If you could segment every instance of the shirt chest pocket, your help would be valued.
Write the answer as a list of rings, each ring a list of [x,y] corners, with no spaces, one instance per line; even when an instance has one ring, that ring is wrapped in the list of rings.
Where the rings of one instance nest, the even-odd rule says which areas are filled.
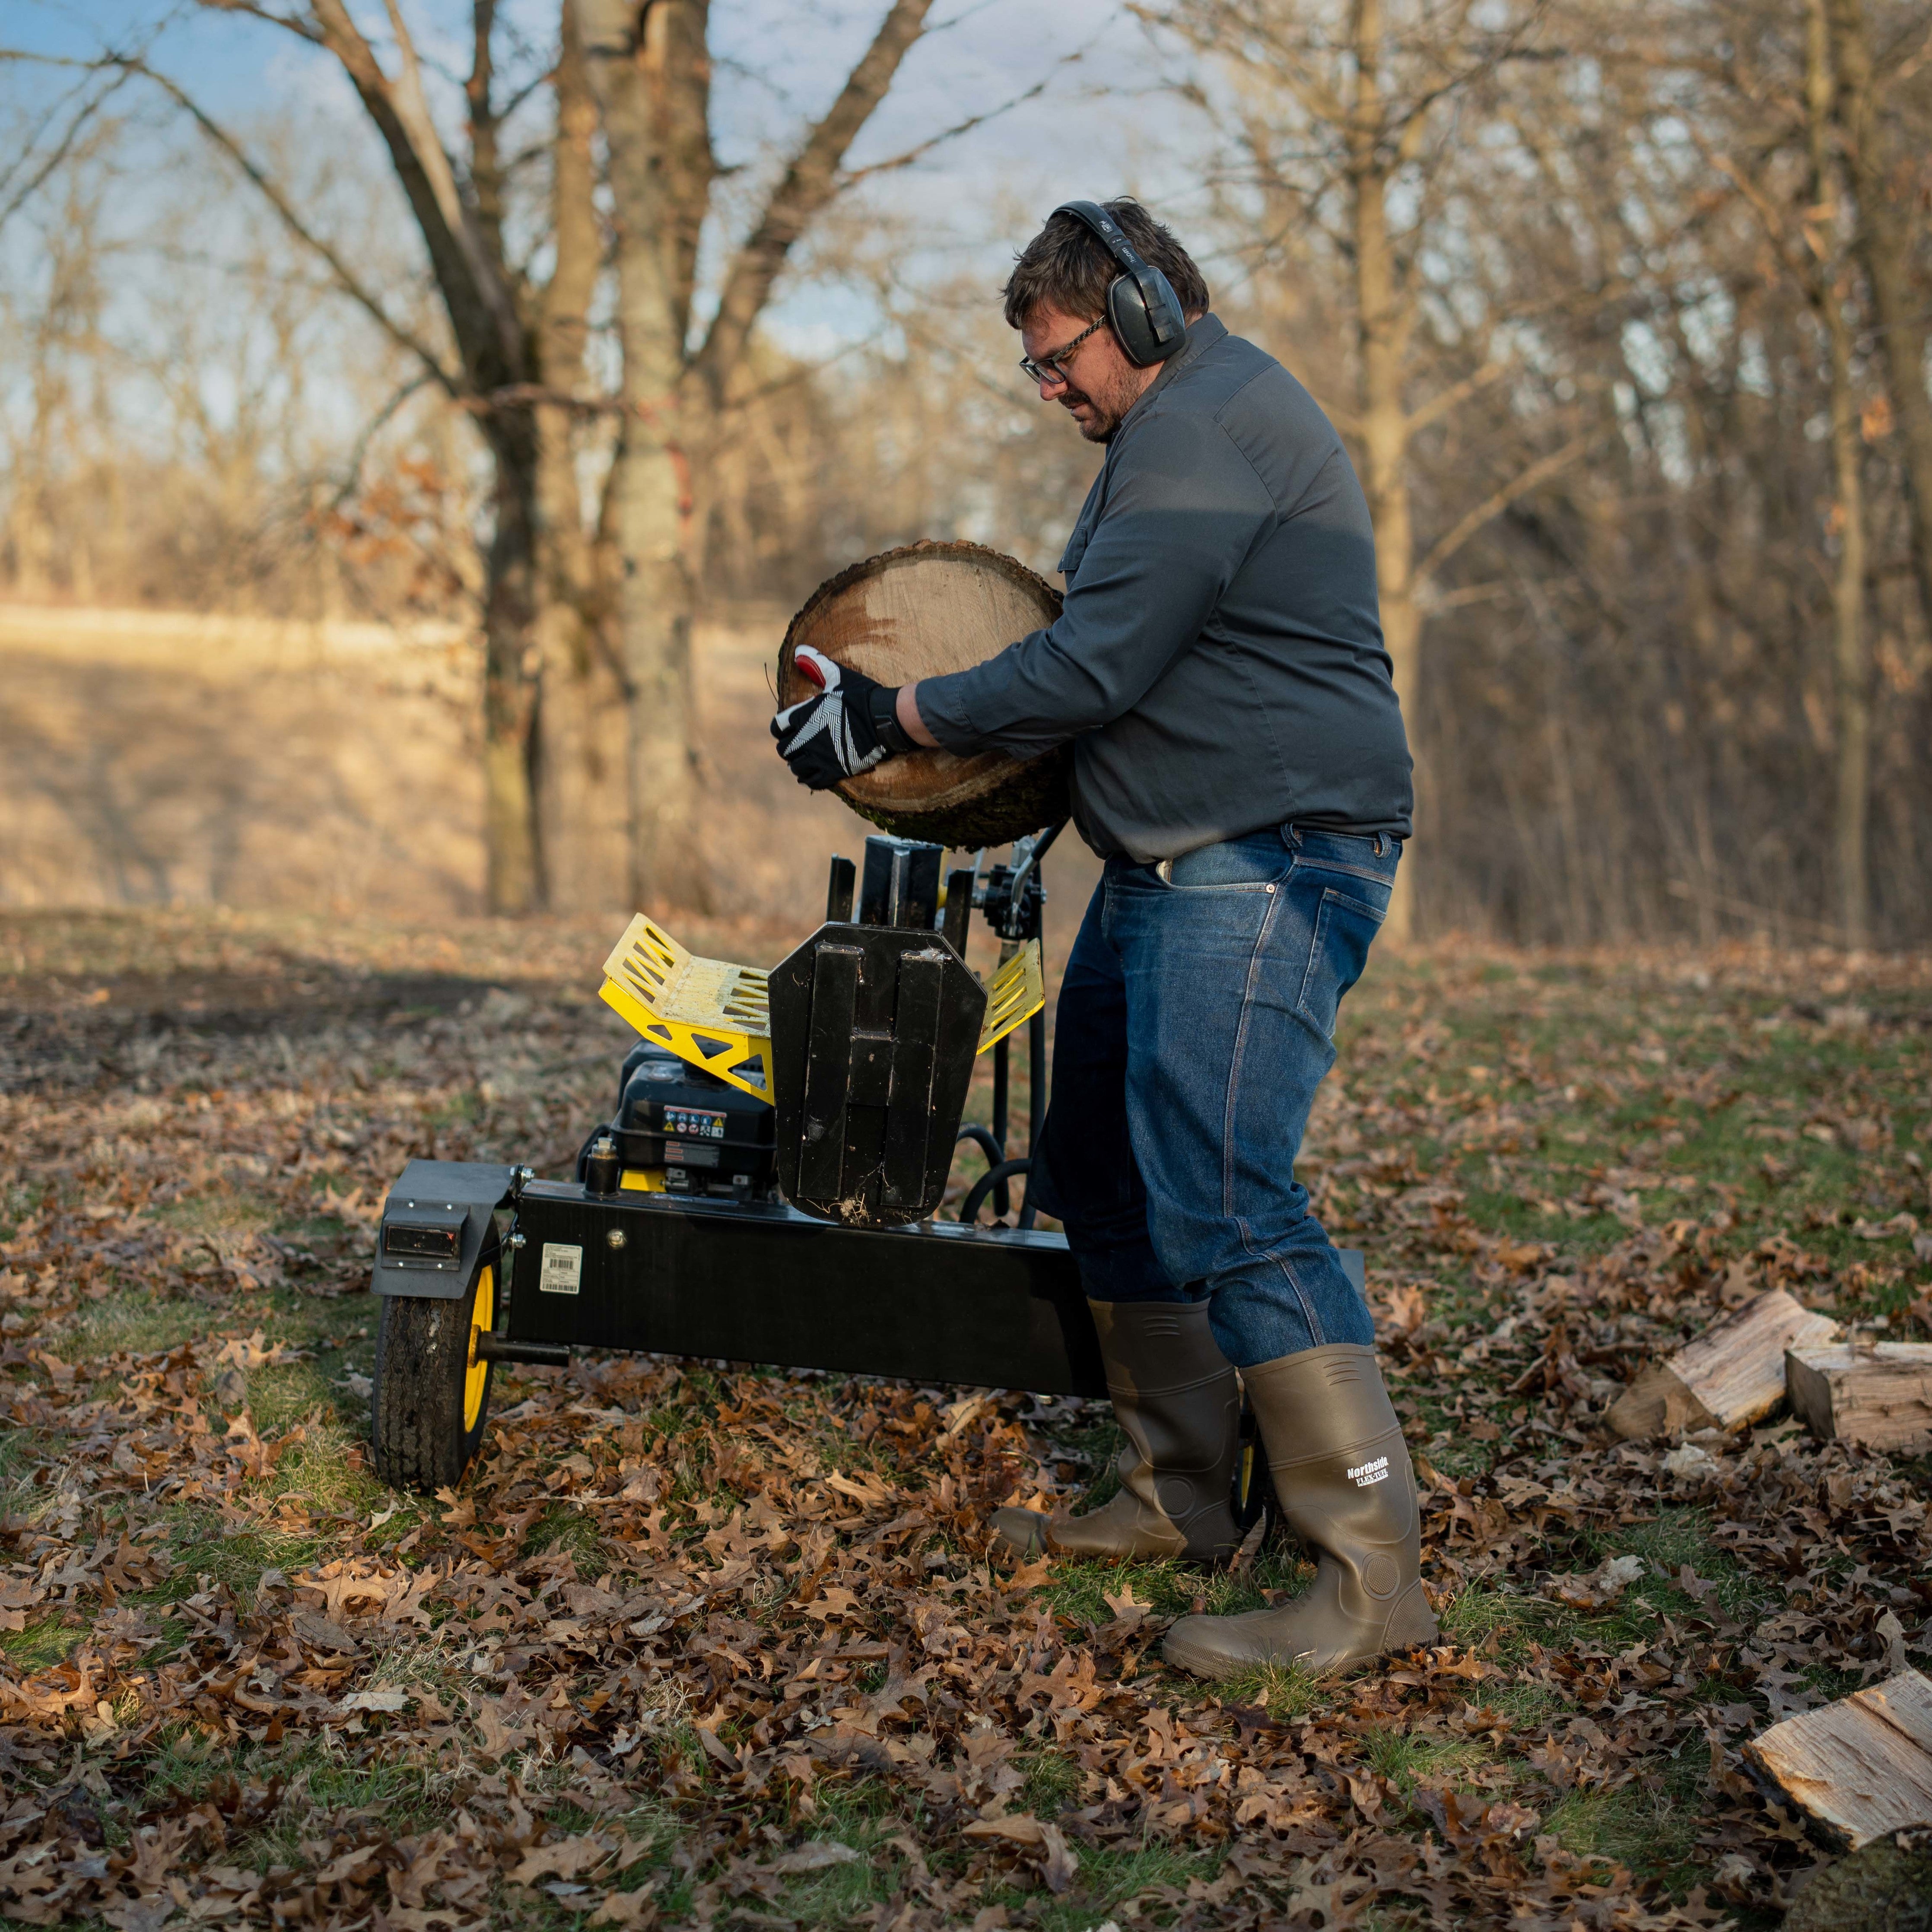
[[[1077,571],[1105,507],[1108,471],[1105,466],[1094,482],[1057,567],[1071,588],[1072,578]]]

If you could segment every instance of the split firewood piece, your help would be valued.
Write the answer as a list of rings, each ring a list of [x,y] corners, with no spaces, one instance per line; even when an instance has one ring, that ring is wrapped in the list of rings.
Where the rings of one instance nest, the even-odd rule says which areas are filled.
[[[1781,1722],[1744,1746],[1746,1760],[1805,1813],[1823,1835],[1840,1848],[1853,1850],[1902,1828],[1932,1823],[1932,1681],[1908,1669],[1877,1685]]]
[[[1786,1352],[1786,1379],[1792,1408],[1819,1440],[1844,1440],[1881,1450],[1932,1449],[1932,1344],[1852,1342],[1827,1345],[1795,1345]]]
[[[1786,1351],[1829,1340],[1838,1330],[1832,1319],[1808,1310],[1785,1290],[1773,1290],[1745,1304],[1668,1358],[1646,1369],[1612,1406],[1605,1419],[1617,1436],[1633,1440],[1675,1432],[1716,1427],[1735,1431],[1762,1418],[1784,1396]]]

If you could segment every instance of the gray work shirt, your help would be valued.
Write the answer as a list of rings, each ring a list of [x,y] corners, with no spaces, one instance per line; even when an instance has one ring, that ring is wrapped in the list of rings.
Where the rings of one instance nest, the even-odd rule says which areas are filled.
[[[1068,586],[1060,616],[975,669],[919,682],[919,712],[940,745],[958,754],[992,747],[1027,756],[1072,740],[1074,820],[1096,854],[1150,862],[1270,826],[1295,824],[1407,838],[1412,828],[1412,765],[1379,622],[1372,530],[1364,494],[1336,432],[1302,385],[1274,358],[1208,314],[1190,326],[1186,344],[1122,419],[1060,563]]]

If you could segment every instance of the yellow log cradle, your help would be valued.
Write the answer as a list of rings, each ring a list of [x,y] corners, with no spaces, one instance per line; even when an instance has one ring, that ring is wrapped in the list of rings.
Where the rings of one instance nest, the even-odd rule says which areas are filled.
[[[605,963],[600,996],[644,1038],[754,1097],[770,1100],[772,1062],[766,974],[760,969],[695,956],[644,914],[634,916]],[[1041,1010],[1045,1002],[1040,942],[1029,939],[997,969],[988,987],[987,1006],[976,1052],[982,1053]],[[624,1185],[638,1185],[627,1173]]]
[[[982,1053],[1042,1009],[1044,1004],[1043,971],[1040,942],[1031,938],[998,968],[988,988],[988,1003],[977,1052]]]
[[[601,996],[645,1038],[750,1095],[769,1102],[772,1088],[766,973],[758,969],[694,956],[645,915],[634,916],[606,962]]]

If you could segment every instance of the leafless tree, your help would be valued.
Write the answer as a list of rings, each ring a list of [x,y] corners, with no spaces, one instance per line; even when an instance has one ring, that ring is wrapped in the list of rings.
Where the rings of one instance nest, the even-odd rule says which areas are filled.
[[[497,0],[472,0],[463,152],[453,154],[436,119],[421,56],[398,4],[388,4],[386,53],[362,31],[343,0],[203,0],[204,4],[272,25],[335,59],[378,133],[421,238],[440,302],[441,329],[424,332],[363,273],[352,245],[330,238],[242,139],[147,60],[117,54],[99,64],[137,70],[166,92],[245,175],[350,296],[477,425],[494,472],[482,609],[486,648],[484,750],[490,907],[500,911],[610,904],[622,898],[701,903],[704,866],[696,831],[688,650],[694,588],[687,555],[694,476],[778,277],[798,237],[848,182],[844,158],[923,28],[932,0],[896,0],[829,109],[806,129],[724,272],[714,318],[696,346],[690,344],[698,244],[718,171],[711,150],[708,7],[699,0],[561,0],[557,51],[547,71],[510,82],[499,73]],[[600,113],[614,217],[616,308],[623,374],[615,396],[588,387],[585,356],[605,254],[595,201]],[[580,499],[574,432],[583,419],[609,410],[620,423],[603,503],[591,518]],[[537,154],[549,163],[544,250],[517,227],[520,167]],[[509,142],[533,88],[547,86],[554,102],[550,136],[518,157]],[[618,802],[602,760],[613,695],[626,722]]]
[[[1789,40],[1743,32],[1712,72],[1714,112],[1697,132],[1714,170],[1736,187],[1762,224],[1767,242],[1810,306],[1823,339],[1834,494],[1826,532],[1835,547],[1832,597],[1832,663],[1835,700],[1834,868],[1839,925],[1846,944],[1862,947],[1869,938],[1870,673],[1865,638],[1867,519],[1855,337],[1858,291],[1846,238],[1846,201],[1840,160],[1838,102],[1828,0],[1809,0]],[[1729,146],[1720,133],[1726,95],[1736,107]]]
[[[839,189],[844,157],[924,28],[932,0],[895,0],[830,107],[796,147],[724,274],[713,317],[694,347],[691,342],[698,244],[718,170],[712,148],[707,0],[582,0],[590,76],[608,145],[623,362],[623,427],[611,479],[611,530],[623,563],[617,593],[620,662],[630,721],[628,757],[634,896],[702,899],[688,664],[694,589],[688,548],[698,490],[692,472],[745,364],[754,328],[794,244]]]
[[[1468,172],[1456,164],[1498,70],[1532,46],[1544,9],[1538,0],[1484,10],[1465,0],[1444,7],[1407,0],[1350,0],[1286,10],[1264,0],[1180,0],[1142,16],[1182,40],[1201,63],[1184,89],[1228,131],[1223,177],[1259,209],[1258,254],[1308,259],[1311,232],[1349,277],[1354,406],[1330,403],[1358,444],[1375,530],[1382,626],[1400,698],[1412,713],[1416,705],[1426,602],[1433,577],[1480,527],[1581,452],[1587,439],[1572,437],[1531,459],[1421,548],[1414,534],[1412,452],[1418,438],[1508,373],[1507,314],[1460,314],[1438,300],[1442,264],[1462,254],[1448,236]],[[1389,915],[1391,937],[1407,936],[1413,895],[1406,884]]]

